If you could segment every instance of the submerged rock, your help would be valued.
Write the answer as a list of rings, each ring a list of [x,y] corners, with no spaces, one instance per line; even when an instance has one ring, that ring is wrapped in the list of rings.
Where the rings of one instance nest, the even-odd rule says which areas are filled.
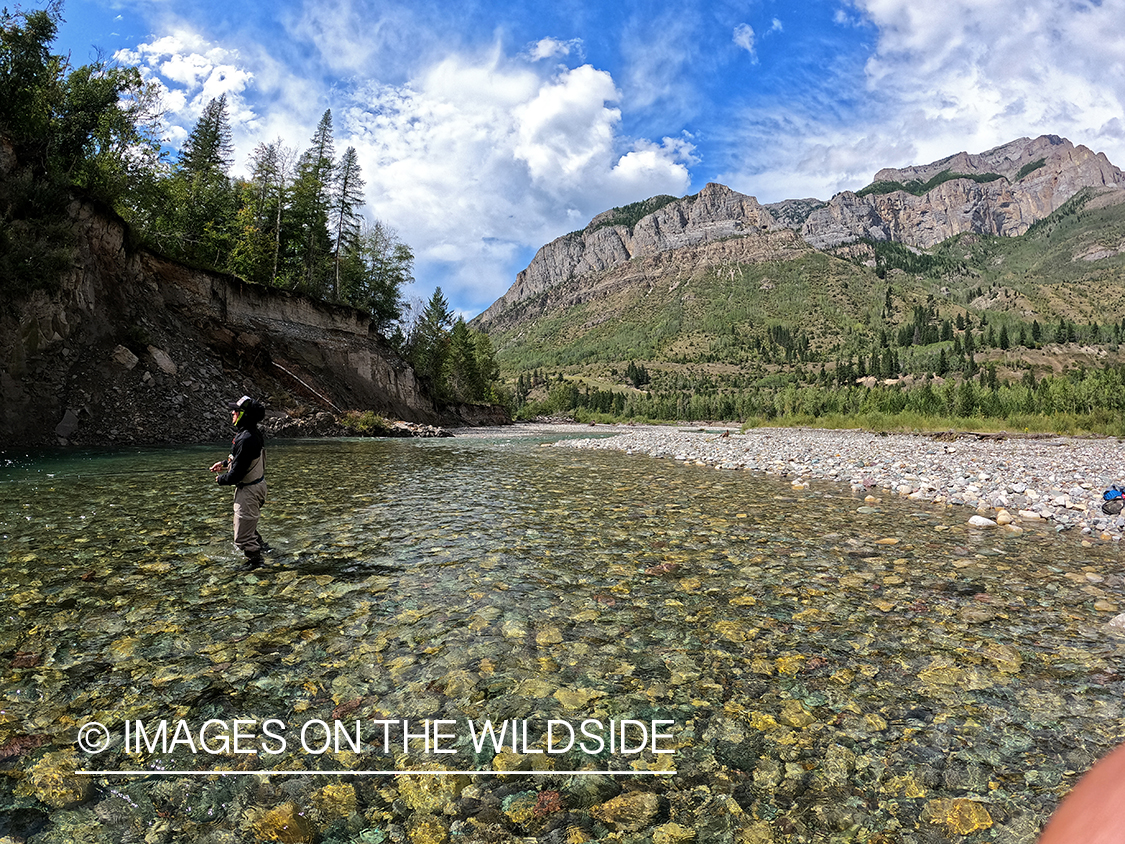
[[[82,767],[81,759],[72,749],[47,753],[28,770],[25,778],[16,789],[18,795],[32,797],[53,808],[67,808],[78,805],[91,795],[93,787],[93,778],[74,773]]]
[[[593,817],[613,827],[615,831],[635,832],[652,825],[658,818],[667,805],[667,800],[659,795],[648,792],[632,792],[620,795],[605,803],[593,808],[590,813]]]
[[[258,840],[266,842],[279,842],[283,844],[307,844],[315,839],[315,830],[310,820],[301,813],[294,802],[286,802],[264,813],[250,824],[250,829]]]

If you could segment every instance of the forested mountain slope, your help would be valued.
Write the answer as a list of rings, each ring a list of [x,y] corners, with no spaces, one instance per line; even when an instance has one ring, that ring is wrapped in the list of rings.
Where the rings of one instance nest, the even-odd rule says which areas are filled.
[[[545,373],[571,379],[574,393],[607,393],[597,401],[644,415],[658,398],[682,411],[701,395],[695,407],[743,416],[772,414],[778,392],[786,388],[894,385],[901,390],[931,378],[989,386],[1032,383],[1043,376],[1098,369],[1117,362],[1125,318],[1125,175],[1101,155],[1052,135],[1013,142],[978,155],[960,154],[929,165],[879,172],[870,187],[821,202],[805,199],[765,205],[717,184],[682,200],[664,196],[600,214],[587,227],[544,246],[506,294],[475,321],[492,336],[502,366],[525,401],[544,400],[552,388]]]

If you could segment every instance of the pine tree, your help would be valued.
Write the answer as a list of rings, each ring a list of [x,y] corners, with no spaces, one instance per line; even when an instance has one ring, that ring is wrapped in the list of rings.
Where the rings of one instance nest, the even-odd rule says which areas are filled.
[[[370,314],[376,330],[386,335],[396,320],[400,319],[403,311],[402,288],[413,281],[412,272],[414,257],[410,248],[400,241],[396,232],[377,220],[372,226],[365,226],[354,243],[347,248],[341,262],[341,300]]]
[[[438,397],[444,397],[447,393],[445,370],[449,355],[449,336],[453,321],[453,314],[439,286],[421,313],[408,338],[408,356],[418,374],[425,379]]]
[[[494,386],[501,376],[495,356],[495,352],[490,338],[485,332],[473,331],[477,368],[484,383],[485,392],[480,398],[488,400],[496,400]]]
[[[333,299],[339,300],[341,289],[341,259],[346,250],[356,248],[363,220],[358,208],[363,203],[363,190],[365,183],[361,177],[357,153],[354,147],[348,147],[336,170],[330,193],[331,204],[329,218],[334,238],[333,262],[334,266]]]
[[[227,112],[226,94],[219,98],[210,100],[197,123],[180,150],[179,165],[182,170],[194,177],[204,176],[213,178],[226,176],[233,160],[233,148],[232,133]]]
[[[483,399],[487,391],[485,382],[477,363],[476,346],[472,332],[460,316],[453,325],[449,336],[449,356],[447,366],[448,374],[447,378],[449,394],[463,402],[471,402]]]
[[[298,163],[294,191],[293,211],[299,234],[300,252],[301,282],[307,293],[322,299],[327,288],[328,275],[333,271],[329,259],[332,241],[329,232],[328,213],[334,166],[334,150],[331,111],[326,109],[311,139],[311,147],[303,153]]]
[[[227,175],[231,163],[233,146],[224,96],[210,101],[181,149],[176,175],[169,186],[171,192],[169,214],[173,221],[173,237],[179,240],[184,254],[193,259],[224,269],[229,269],[229,258],[234,248],[237,224],[237,204],[230,180]]]

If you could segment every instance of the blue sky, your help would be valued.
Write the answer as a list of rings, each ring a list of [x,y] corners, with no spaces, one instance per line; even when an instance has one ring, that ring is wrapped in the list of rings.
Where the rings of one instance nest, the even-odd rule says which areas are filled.
[[[941,4],[912,0],[729,0],[607,3],[588,0],[519,3],[419,0],[295,0],[174,3],[163,0],[66,0],[57,46],[79,65],[99,54],[135,65],[164,88],[167,139],[175,149],[210,98],[227,94],[236,144],[236,173],[243,173],[255,144],[280,138],[296,151],[304,150],[324,109],[332,109],[337,154],[355,145],[367,184],[367,216],[389,225],[415,251],[415,284],[406,297],[425,300],[440,285],[455,308],[471,317],[500,296],[543,244],[583,225],[603,210],[658,194],[689,195],[713,180],[768,202],[860,189],[883,167],[929,162],[960,151],[980,152],[1022,136],[1060,134],[1125,165],[1125,0],[947,0]]]

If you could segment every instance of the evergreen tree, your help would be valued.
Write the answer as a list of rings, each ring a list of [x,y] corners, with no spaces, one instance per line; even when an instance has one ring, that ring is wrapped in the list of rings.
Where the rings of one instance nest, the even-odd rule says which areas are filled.
[[[226,94],[219,98],[210,100],[198,121],[181,148],[179,158],[179,168],[192,176],[226,177],[233,160],[233,148],[232,133],[227,112]]]
[[[302,155],[297,166],[297,174],[294,186],[293,210],[298,236],[301,285],[310,295],[323,298],[328,289],[332,265],[329,259],[332,251],[328,215],[334,165],[334,150],[331,111],[326,109],[311,139],[311,146]]]
[[[991,391],[995,392],[999,390],[1000,384],[998,376],[997,367],[995,363],[990,363],[987,367],[987,375],[985,379],[986,384]]]
[[[386,335],[395,321],[400,319],[403,313],[402,288],[413,281],[412,270],[414,257],[409,247],[400,241],[395,231],[377,220],[373,226],[363,228],[358,238],[345,254],[341,274],[341,299],[348,304],[366,311],[373,317],[376,330]]]
[[[182,148],[174,177],[167,185],[167,216],[172,227],[168,233],[177,251],[185,257],[223,269],[230,269],[228,259],[234,248],[237,209],[236,198],[227,174],[231,161],[232,150],[231,135],[224,96],[209,102]]]
[[[999,336],[999,348],[1003,350],[1008,350],[1011,345],[1006,325],[1002,325]]]
[[[477,369],[483,381],[485,391],[480,398],[486,400],[496,402],[502,397],[497,394],[496,386],[500,377],[499,367],[495,358],[495,352],[491,340],[485,332],[473,331]]]
[[[449,355],[450,330],[453,324],[453,314],[439,286],[412,327],[407,343],[407,354],[417,373],[428,382],[431,388],[440,399],[446,396],[445,370]]]
[[[365,183],[361,177],[357,153],[354,147],[349,147],[338,165],[330,192],[331,203],[329,217],[334,239],[333,259],[334,275],[332,295],[333,299],[339,299],[341,291],[341,261],[344,253],[357,247],[362,221],[359,208],[363,201],[363,190]]]
[[[446,393],[462,402],[472,402],[483,398],[486,392],[486,385],[477,365],[476,348],[472,333],[463,319],[459,317],[453,325],[449,335],[449,352],[447,364]]]

